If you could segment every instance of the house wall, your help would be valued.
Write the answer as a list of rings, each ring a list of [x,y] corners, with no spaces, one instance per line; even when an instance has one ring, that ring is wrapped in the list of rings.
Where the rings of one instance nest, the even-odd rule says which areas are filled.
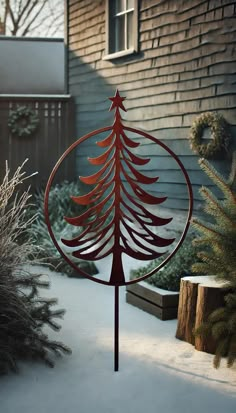
[[[0,36],[0,94],[61,94],[65,93],[65,74],[64,51],[64,43],[63,39],[50,39]]]
[[[201,205],[198,191],[202,184],[213,185],[199,168],[198,161],[199,157],[191,151],[188,139],[190,128],[195,118],[201,113],[214,110],[220,112],[230,125],[231,133],[235,142],[236,127],[236,2],[227,0],[192,1],[178,0],[139,0],[139,53],[111,61],[103,60],[105,52],[105,1],[79,0],[68,0],[68,50],[69,91],[76,99],[76,112],[77,138],[95,129],[112,124],[112,113],[108,112],[109,104],[107,97],[112,96],[118,87],[121,95],[126,96],[125,105],[128,113],[122,113],[126,125],[143,130],[165,142],[179,157],[188,171],[194,189],[195,211],[200,211]],[[151,157],[153,167],[159,165],[161,175],[159,184],[152,190],[158,192],[168,192],[167,206],[179,210],[187,209],[187,194],[182,177],[176,165],[162,152],[150,142],[143,147],[143,153]],[[88,170],[87,155],[92,156],[96,154],[96,148],[93,143],[86,142],[77,155],[77,164],[78,172]],[[213,163],[222,173],[227,173],[230,160],[221,158]]]

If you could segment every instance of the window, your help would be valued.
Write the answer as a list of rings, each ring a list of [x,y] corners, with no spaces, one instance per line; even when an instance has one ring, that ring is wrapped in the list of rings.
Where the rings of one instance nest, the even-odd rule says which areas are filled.
[[[138,0],[107,0],[107,8],[106,12],[107,22],[106,30],[107,38],[107,47],[105,59],[109,59],[118,57],[133,53],[137,51],[138,27],[138,18],[137,20],[138,12]]]

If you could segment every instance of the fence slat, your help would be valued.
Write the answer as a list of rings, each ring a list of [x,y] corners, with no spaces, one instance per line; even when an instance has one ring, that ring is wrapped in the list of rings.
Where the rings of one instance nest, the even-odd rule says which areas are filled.
[[[30,174],[38,170],[38,175],[32,178],[30,184],[33,188],[44,187],[52,169],[58,159],[67,148],[72,144],[75,139],[74,103],[72,97],[58,96],[35,96],[31,97],[27,96],[11,96],[0,96],[0,179],[3,179],[5,172],[5,165],[7,160],[12,173],[27,157],[29,160],[25,167],[26,174]],[[29,107],[36,112],[39,119],[39,123],[37,129],[31,136],[21,137],[12,134],[8,126],[9,114],[18,106],[24,106]],[[70,181],[74,179],[75,175],[75,157],[72,153],[69,159],[64,162],[59,172],[55,178],[55,182],[59,182],[66,179]]]

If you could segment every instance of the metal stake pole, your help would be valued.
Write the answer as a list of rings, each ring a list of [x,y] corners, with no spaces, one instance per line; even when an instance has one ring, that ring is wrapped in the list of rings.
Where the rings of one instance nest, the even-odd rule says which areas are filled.
[[[119,369],[119,286],[115,286],[114,306],[114,371],[118,371]]]

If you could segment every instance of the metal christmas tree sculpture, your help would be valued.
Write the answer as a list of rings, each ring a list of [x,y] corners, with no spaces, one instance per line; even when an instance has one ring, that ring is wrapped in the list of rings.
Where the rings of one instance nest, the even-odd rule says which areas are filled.
[[[190,181],[186,171],[179,159],[169,148],[156,138],[144,132],[123,125],[121,118],[120,110],[126,111],[123,102],[125,98],[120,96],[118,89],[114,97],[109,98],[112,102],[110,110],[115,110],[114,125],[94,131],[75,142],[61,157],[52,172],[48,182],[45,194],[45,215],[50,235],[58,250],[68,263],[78,271],[92,280],[115,287],[114,367],[116,372],[119,367],[119,286],[137,282],[137,280],[126,280],[123,259],[124,254],[134,259],[151,261],[167,254],[166,248],[171,246],[176,239],[162,237],[156,233],[159,226],[164,226],[171,222],[173,218],[162,218],[151,212],[150,207],[164,203],[168,197],[158,197],[151,194],[142,187],[156,183],[160,177],[147,176],[139,171],[140,166],[149,164],[150,160],[134,152],[141,144],[129,137],[127,133],[134,133],[142,136],[156,143],[169,153],[176,161],[183,173],[188,190],[189,198],[189,210],[184,230],[178,243],[157,268],[138,279],[138,281],[151,275],[165,265],[177,251],[186,236],[192,212],[192,191]],[[62,244],[73,250],[72,255],[76,258],[92,261],[100,260],[108,256],[112,255],[112,262],[109,280],[107,281],[86,274],[67,256],[56,240],[51,227],[49,218],[48,201],[50,189],[55,175],[63,160],[76,148],[83,142],[91,137],[108,131],[108,135],[95,143],[103,151],[99,156],[87,159],[89,163],[96,166],[98,170],[94,174],[87,176],[80,176],[80,181],[92,188],[87,194],[78,196],[75,194],[71,194],[72,201],[88,208],[77,217],[64,217],[68,224],[81,228],[78,235],[71,239],[61,239]]]

